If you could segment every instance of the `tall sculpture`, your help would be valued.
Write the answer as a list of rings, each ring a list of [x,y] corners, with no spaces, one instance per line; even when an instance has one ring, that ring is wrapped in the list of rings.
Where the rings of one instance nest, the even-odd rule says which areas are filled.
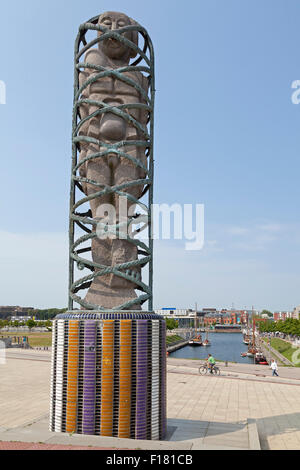
[[[122,13],[108,12],[91,21],[97,29],[97,39],[87,45],[85,39],[86,29],[81,29],[76,46],[76,62],[73,134],[73,155],[71,201],[70,252],[71,259],[70,274],[70,309],[75,301],[85,310],[140,310],[143,303],[149,299],[149,310],[152,310],[152,244],[151,237],[148,245],[132,237],[130,231],[137,215],[136,208],[142,209],[148,218],[149,230],[151,236],[151,211],[153,188],[153,120],[154,98],[154,60],[152,43],[145,30],[134,21]],[[93,273],[74,283],[74,260],[81,269],[87,268]],[[74,224],[89,234],[74,243]],[[149,284],[142,283],[141,268],[149,263]],[[109,220],[107,206],[113,207],[116,216],[114,221]],[[86,203],[90,203],[90,211],[78,214],[78,209]],[[145,40],[144,50],[140,50],[138,46],[139,32]],[[76,188],[85,193],[86,197],[76,202]],[[80,290],[88,288],[88,292],[84,299],[76,295]],[[91,249],[92,260],[79,256]],[[140,199],[148,194],[148,204],[144,204]],[[79,248],[88,241],[92,242],[91,247]],[[108,233],[100,230],[108,224]],[[144,293],[138,297],[136,293],[137,289]],[[138,59],[130,63],[138,55]],[[90,47],[94,42],[96,47]],[[144,65],[138,65],[142,60]]]
[[[152,291],[153,255],[151,219],[151,207],[153,198],[153,118],[155,89],[154,80],[154,57],[152,43],[145,29],[123,13],[107,12],[81,25],[75,47],[75,83],[74,92],[72,169],[70,203],[70,259],[69,312],[58,316],[53,323],[50,423],[50,431],[141,439],[163,439],[166,434],[166,324],[162,317],[152,312]],[[133,227],[142,220],[148,223],[148,241],[142,241],[132,235]],[[89,270],[83,277],[75,278],[74,263],[80,271]],[[142,268],[149,266],[148,282],[142,281]],[[148,312],[140,310],[148,300]],[[81,308],[74,310],[74,302]],[[85,296],[78,294],[87,290]]]

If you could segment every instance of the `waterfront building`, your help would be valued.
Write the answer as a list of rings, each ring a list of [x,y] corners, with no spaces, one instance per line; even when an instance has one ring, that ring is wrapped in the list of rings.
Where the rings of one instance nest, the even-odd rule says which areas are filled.
[[[299,320],[300,318],[300,305],[296,306],[298,307],[295,307],[292,313],[292,318]]]
[[[156,310],[155,309],[155,314],[162,315],[165,319],[172,318],[177,321],[180,328],[188,328],[193,326],[195,321],[196,315],[195,310],[189,309],[178,309],[174,307],[172,308],[167,307],[169,308],[163,308]]]
[[[274,321],[276,322],[280,320],[284,321],[288,318],[289,318],[288,312],[274,312]]]
[[[192,321],[194,321],[196,317],[198,325],[210,327],[216,325],[246,325],[251,317],[253,311],[234,309],[227,309],[225,308],[219,309],[211,307],[206,307],[196,311],[191,309],[179,309],[175,307],[168,307],[155,310],[155,313],[161,315],[165,318],[173,318],[179,321],[180,327],[192,325]],[[254,315],[258,312],[254,311]]]
[[[163,316],[166,318],[186,317],[190,317],[194,318],[195,316],[195,310],[187,309],[178,309],[174,307],[172,308],[164,308],[157,310],[155,310],[155,313]]]

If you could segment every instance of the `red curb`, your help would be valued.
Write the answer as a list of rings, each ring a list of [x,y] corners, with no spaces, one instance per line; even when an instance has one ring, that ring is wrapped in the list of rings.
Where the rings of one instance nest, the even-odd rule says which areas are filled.
[[[0,441],[0,450],[121,450],[122,449],[111,448],[94,447],[82,446],[62,445],[52,444],[32,443],[20,442],[8,442]]]

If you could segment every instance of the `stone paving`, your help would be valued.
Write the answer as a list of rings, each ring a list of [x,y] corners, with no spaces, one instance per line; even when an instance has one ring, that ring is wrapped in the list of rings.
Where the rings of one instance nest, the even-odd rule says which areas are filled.
[[[226,376],[214,377],[197,375],[197,364],[175,363],[168,360],[168,428],[169,434],[166,442],[154,443],[96,437],[56,435],[48,431],[50,356],[45,353],[33,355],[9,354],[6,365],[0,366],[0,441],[47,442],[51,446],[60,444],[64,445],[89,446],[107,448],[190,449],[219,449],[223,448],[246,449],[252,448],[255,440],[255,431],[252,425],[256,422],[262,449],[300,449],[300,383],[294,374],[292,379],[285,378],[286,383],[280,383],[269,377],[262,381],[255,376],[255,369],[248,371],[253,380],[245,379],[243,374],[235,370],[235,377]]]
[[[298,385],[277,383],[272,378],[273,382],[263,382],[259,380],[246,380],[227,377],[201,376],[195,375],[195,369],[191,368],[189,376],[186,366],[182,372],[182,376],[178,374],[182,368],[177,364],[174,374],[174,368],[169,366],[168,395],[168,406],[169,416],[176,418],[181,418],[220,423],[241,423],[250,418],[256,420],[262,449],[300,449],[300,390]]]
[[[13,428],[33,421],[44,415],[49,411],[50,404],[49,400],[50,386],[50,362],[43,362],[43,361],[11,359],[9,357],[5,365],[0,365],[0,427],[5,428]],[[24,358],[29,357],[24,353]]]

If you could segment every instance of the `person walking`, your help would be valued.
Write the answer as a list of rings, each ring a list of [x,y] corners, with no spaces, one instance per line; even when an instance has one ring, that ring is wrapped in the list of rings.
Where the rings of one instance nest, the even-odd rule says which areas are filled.
[[[272,359],[270,368],[272,369],[272,376],[278,376],[276,377],[280,376],[278,374],[278,366],[275,360],[273,359]]]

